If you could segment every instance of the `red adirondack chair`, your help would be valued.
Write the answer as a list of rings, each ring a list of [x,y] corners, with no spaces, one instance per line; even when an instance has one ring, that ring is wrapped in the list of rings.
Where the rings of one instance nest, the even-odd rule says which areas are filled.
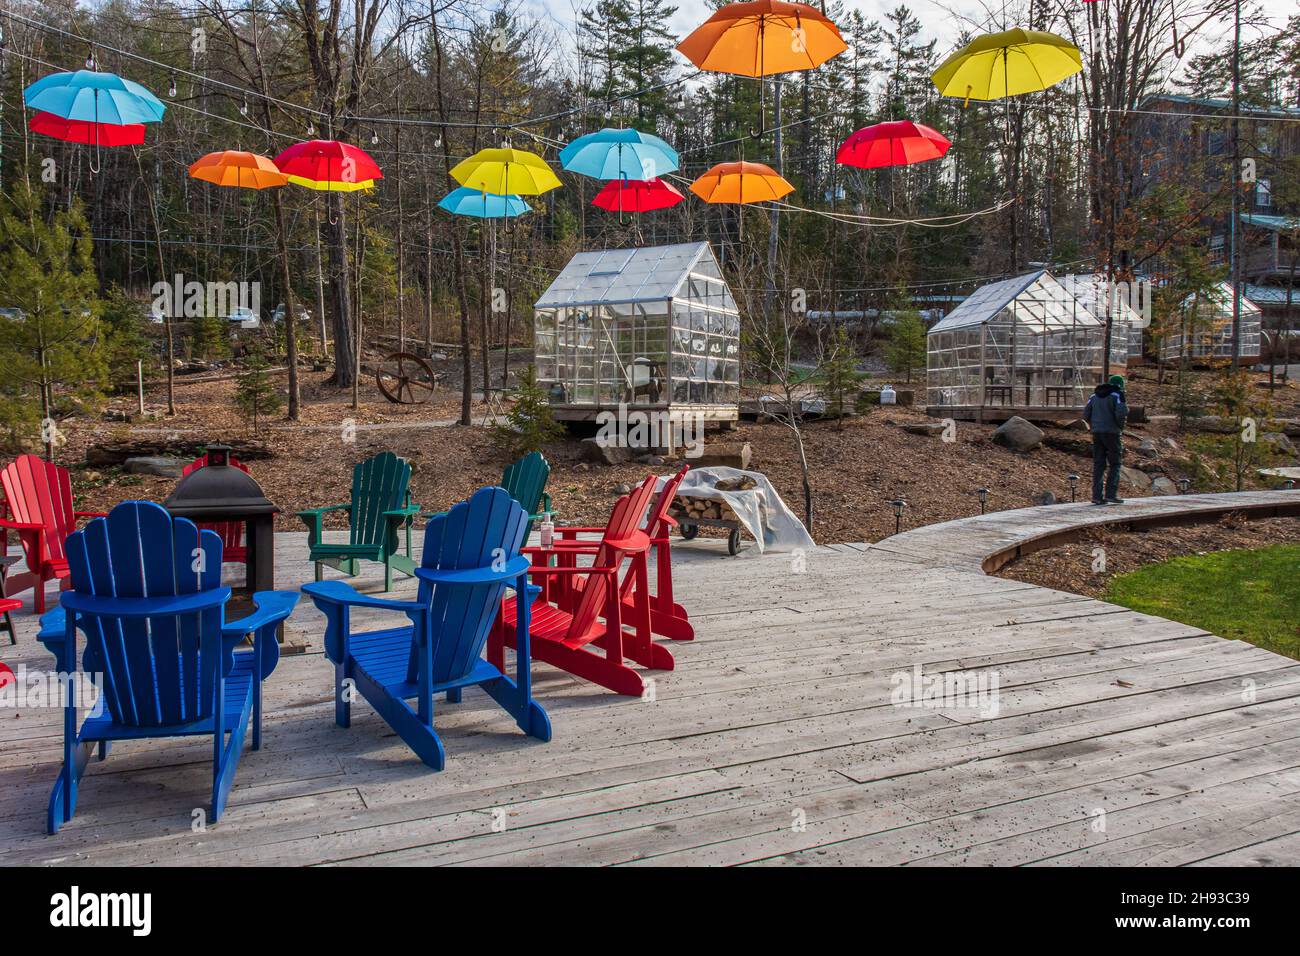
[[[656,589],[652,595],[634,589],[636,577],[632,574],[625,575],[620,587],[624,613],[629,613],[638,600],[648,602],[652,633],[675,640],[693,640],[694,632],[684,608],[674,601],[672,575],[670,533],[677,523],[668,513],[678,487],[690,468],[684,464],[680,471],[668,479],[649,511],[643,528],[655,553]],[[572,567],[577,566],[576,556],[580,554],[595,554],[600,541],[580,538],[583,534],[603,532],[600,528],[570,526],[555,529],[560,538],[555,544],[558,565]],[[631,561],[645,563],[646,553],[632,554]]]
[[[231,522],[197,523],[199,530],[212,530],[221,537],[223,546],[223,562],[247,563],[247,546],[244,540],[244,522]],[[183,468],[183,477],[198,469],[205,467],[210,463],[206,453]],[[248,473],[250,468],[230,455],[227,464]]]
[[[649,539],[637,526],[653,494],[655,479],[651,477],[616,503],[590,566],[572,567],[534,564],[528,575],[547,584],[583,580],[581,589],[537,587],[537,596],[530,609],[531,656],[622,694],[639,697],[645,689],[641,676],[625,663],[624,656],[651,668],[672,669],[672,655],[650,639],[650,620],[642,605],[633,605],[630,622],[633,633],[625,633],[619,574],[627,556],[648,551]],[[488,660],[495,665],[504,665],[504,646],[515,646],[515,602],[504,601],[489,641]],[[633,566],[630,572],[640,578],[641,591],[647,587],[645,562]],[[534,560],[549,560],[554,551],[527,547]],[[603,655],[588,648],[591,643],[601,647]],[[547,599],[548,590],[558,595],[555,601]]]
[[[84,518],[103,517],[104,513],[74,511],[68,470],[30,454],[21,456],[0,471],[0,485],[5,497],[6,513],[0,517],[0,529],[17,531],[27,567],[24,572],[5,576],[4,596],[9,597],[30,587],[34,589],[34,607],[37,615],[45,612],[45,581],[59,579],[61,588],[69,587],[69,570],[64,548],[65,538],[77,529],[77,520]]]

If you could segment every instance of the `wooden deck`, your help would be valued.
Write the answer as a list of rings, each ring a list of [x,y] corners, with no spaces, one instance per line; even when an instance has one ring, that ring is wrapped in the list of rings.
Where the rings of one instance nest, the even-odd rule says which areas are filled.
[[[624,699],[538,664],[537,694],[550,713],[555,739],[546,745],[526,738],[477,691],[438,717],[449,763],[442,774],[426,770],[362,701],[348,731],[332,721],[331,668],[320,655],[320,617],[301,604],[289,630],[311,643],[306,655],[284,658],[268,684],[264,750],[245,753],[224,820],[203,832],[191,831],[191,812],[207,803],[211,744],[198,739],[124,743],[87,773],[76,818],[55,838],[43,833],[44,811],[59,754],[61,713],[51,710],[0,714],[0,864],[68,864],[1294,864],[1300,861],[1300,663],[1237,642],[1084,598],[985,576],[974,563],[894,539],[877,548],[847,544],[816,550],[802,566],[789,555],[725,557],[720,542],[698,540],[677,549],[679,598],[690,609],[700,638],[674,647],[678,669],[656,675],[654,701]],[[944,708],[891,703],[894,686],[920,664],[926,673],[977,671],[998,676],[997,716],[960,701]],[[278,576],[284,587],[310,579],[303,535],[277,535]],[[51,659],[34,640],[34,620],[22,611],[18,653],[0,649],[5,662],[46,668]]]

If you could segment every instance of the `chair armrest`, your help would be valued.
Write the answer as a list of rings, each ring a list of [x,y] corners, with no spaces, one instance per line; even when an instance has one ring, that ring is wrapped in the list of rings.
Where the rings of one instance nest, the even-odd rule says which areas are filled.
[[[20,522],[5,518],[0,518],[0,527],[21,531],[43,531],[45,526],[40,523]]]
[[[554,530],[562,539],[576,536],[578,534],[603,534],[604,528],[584,526],[566,526],[564,527],[558,527]]]
[[[337,505],[311,509],[306,509],[295,513],[296,516],[304,519],[310,516],[316,516],[331,512],[342,510],[346,510],[350,511],[352,507],[351,503],[347,503]]]
[[[449,511],[423,513],[419,516],[428,520],[439,517],[443,517],[447,515]]]
[[[400,601],[375,597],[359,592],[351,585],[344,581],[333,581],[312,582],[302,586],[301,590],[310,596],[319,608],[322,603],[337,606],[360,607],[391,610],[407,612],[424,608],[419,601]]]
[[[141,618],[192,613],[223,605],[230,598],[231,588],[226,585],[205,591],[179,595],[131,598],[82,594],[75,591],[64,591],[60,600],[62,607],[71,611],[87,614],[134,618]]]
[[[74,511],[73,514],[75,519],[90,518],[107,517],[108,512],[92,512]]]
[[[63,647],[67,637],[67,623],[65,610],[60,606],[48,611],[40,617],[40,629],[36,638],[54,655],[57,662],[62,662]]]
[[[412,504],[402,508],[389,510],[382,513],[384,516],[391,519],[395,518],[399,519],[418,516],[420,512],[418,504]]]
[[[530,566],[528,570],[531,576],[548,575],[560,575],[611,574],[617,574],[618,568],[605,566],[592,566],[576,568],[572,567],[538,566]]]
[[[253,600],[256,610],[243,618],[223,624],[222,633],[225,637],[238,636],[253,633],[271,624],[277,623],[289,617],[299,598],[299,593],[291,591],[262,591],[254,593]]]
[[[415,572],[418,578],[437,584],[481,584],[512,580],[531,570],[528,559],[522,555],[517,555],[508,561],[503,569],[498,571],[491,568],[474,568],[454,570],[445,570],[419,567]]]

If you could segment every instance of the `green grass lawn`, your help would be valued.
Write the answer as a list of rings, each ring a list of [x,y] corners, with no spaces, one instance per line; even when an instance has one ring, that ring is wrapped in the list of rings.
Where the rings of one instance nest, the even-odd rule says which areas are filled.
[[[1265,649],[1300,660],[1300,545],[1278,545],[1255,550],[1236,550],[1180,557],[1112,578],[1106,598],[1110,602],[1198,627],[1223,637],[1243,640]]]

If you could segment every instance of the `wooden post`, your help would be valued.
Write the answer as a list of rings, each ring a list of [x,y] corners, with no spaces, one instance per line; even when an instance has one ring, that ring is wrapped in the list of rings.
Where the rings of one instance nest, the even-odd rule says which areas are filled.
[[[138,406],[139,415],[143,416],[145,411],[142,365],[142,360],[137,360],[137,367]]]

